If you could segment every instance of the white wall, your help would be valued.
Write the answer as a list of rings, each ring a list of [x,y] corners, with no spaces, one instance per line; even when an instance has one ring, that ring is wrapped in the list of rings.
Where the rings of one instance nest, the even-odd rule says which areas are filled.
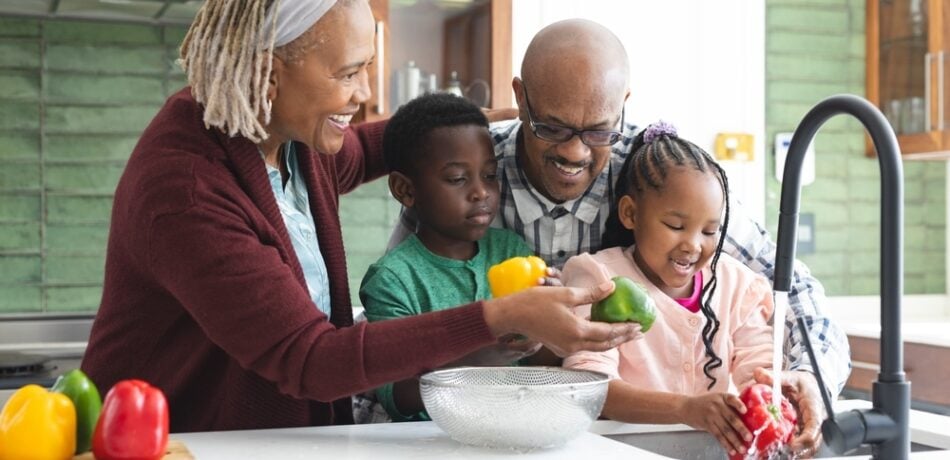
[[[627,105],[628,119],[641,126],[658,119],[670,121],[678,127],[681,135],[712,152],[716,132],[746,132],[755,135],[755,160],[747,163],[722,162],[729,175],[734,197],[740,197],[753,217],[764,223],[765,201],[765,153],[772,154],[765,136],[765,6],[762,0],[585,0],[513,0],[513,70],[519,75],[524,52],[535,33],[547,24],[567,18],[585,18],[599,22],[616,33],[627,49],[631,63],[631,95]]]

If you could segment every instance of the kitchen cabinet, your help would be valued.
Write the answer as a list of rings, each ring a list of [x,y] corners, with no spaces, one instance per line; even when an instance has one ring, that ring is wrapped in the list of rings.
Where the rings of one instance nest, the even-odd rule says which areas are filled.
[[[369,80],[373,95],[362,107],[356,119],[370,121],[389,118],[401,102],[405,102],[405,90],[400,94],[400,86],[406,83],[404,70],[411,60],[422,72],[421,82],[424,87],[431,79],[432,87],[441,90],[447,86],[454,73],[463,92],[474,102],[487,107],[511,107],[513,103],[510,86],[512,77],[511,40],[511,0],[369,0],[376,22],[377,36],[376,40],[377,58],[369,70]]]
[[[915,402],[945,407],[950,407],[950,396],[946,389],[946,384],[950,377],[950,346],[931,340],[922,340],[911,336],[904,339],[904,368],[907,380],[912,383],[912,398]],[[880,358],[880,340],[874,332],[849,332],[848,337],[851,350],[852,371],[846,385],[848,389],[870,394],[873,383],[878,377]],[[909,327],[905,326],[905,335]]]
[[[950,158],[950,111],[947,106],[950,95],[950,55],[950,0],[866,0],[867,97],[880,108],[895,129],[902,152],[908,158]],[[873,149],[869,149],[869,155],[873,155]]]

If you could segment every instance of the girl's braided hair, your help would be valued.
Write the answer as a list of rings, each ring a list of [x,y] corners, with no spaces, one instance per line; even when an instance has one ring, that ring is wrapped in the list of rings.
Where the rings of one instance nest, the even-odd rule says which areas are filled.
[[[647,187],[658,191],[662,189],[670,168],[676,166],[692,167],[701,172],[709,172],[716,175],[721,184],[726,208],[718,243],[710,263],[711,277],[703,288],[701,295],[701,310],[707,320],[702,331],[702,337],[708,359],[703,368],[705,375],[712,380],[707,388],[712,388],[718,380],[710,373],[715,369],[722,366],[722,361],[712,348],[712,341],[719,329],[720,322],[711,307],[711,299],[718,283],[716,270],[729,222],[729,190],[727,176],[719,164],[705,151],[693,143],[678,137],[673,126],[660,121],[649,126],[635,138],[631,150],[622,167],[616,187],[616,196],[606,223],[602,247],[626,247],[635,243],[633,233],[621,224],[618,213],[619,198],[628,194],[640,197]]]

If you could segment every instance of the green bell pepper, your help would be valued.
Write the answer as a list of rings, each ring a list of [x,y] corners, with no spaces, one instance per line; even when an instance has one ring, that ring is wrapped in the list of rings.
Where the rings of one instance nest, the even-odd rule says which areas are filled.
[[[102,408],[102,403],[100,395],[95,384],[80,369],[74,369],[59,377],[55,382],[51,390],[66,395],[73,403],[76,410],[76,455],[91,450],[92,436]]]
[[[605,322],[635,322],[641,324],[641,332],[646,332],[650,329],[656,318],[657,312],[654,301],[649,295],[644,287],[626,277],[618,276],[613,278],[616,287],[613,293],[604,299],[593,304],[591,310],[591,320]]]

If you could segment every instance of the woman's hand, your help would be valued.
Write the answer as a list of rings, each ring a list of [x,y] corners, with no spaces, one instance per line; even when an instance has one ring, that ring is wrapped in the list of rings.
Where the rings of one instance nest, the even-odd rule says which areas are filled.
[[[792,439],[789,445],[790,450],[797,455],[807,458],[815,454],[821,442],[821,427],[825,413],[821,399],[821,395],[816,379],[812,373],[805,371],[782,371],[781,376],[782,393],[792,404],[797,409],[800,431]],[[757,368],[754,372],[755,382],[772,385],[772,374],[764,368]]]
[[[746,450],[744,440],[752,441],[752,435],[744,424],[739,415],[746,412],[745,406],[736,395],[725,393],[707,393],[701,395],[686,397],[685,401],[680,410],[680,418],[686,424],[694,428],[706,431],[715,436],[723,448],[731,455],[738,453],[744,454]]]
[[[575,316],[571,309],[579,305],[592,303],[604,298],[614,290],[613,282],[609,281],[600,285],[586,288],[541,286],[530,288],[508,296],[485,301],[484,313],[486,322],[493,333],[497,337],[512,333],[521,334],[544,345],[559,356],[563,357],[578,351],[604,351],[641,336],[638,326],[632,323],[609,323],[592,322]]]

